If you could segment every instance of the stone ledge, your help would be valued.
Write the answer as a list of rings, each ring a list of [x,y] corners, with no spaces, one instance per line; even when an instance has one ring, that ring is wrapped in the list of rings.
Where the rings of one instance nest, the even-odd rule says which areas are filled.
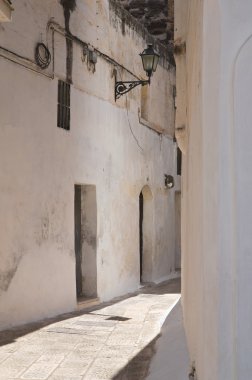
[[[173,136],[171,136],[171,135],[167,130],[163,128],[159,125],[155,123],[147,121],[143,117],[139,116],[139,123],[152,130],[158,133],[159,134],[161,134],[172,140],[173,140]]]
[[[100,304],[100,299],[98,298],[87,298],[83,297],[83,298],[78,299],[77,304],[77,310],[79,311],[96,306]]]

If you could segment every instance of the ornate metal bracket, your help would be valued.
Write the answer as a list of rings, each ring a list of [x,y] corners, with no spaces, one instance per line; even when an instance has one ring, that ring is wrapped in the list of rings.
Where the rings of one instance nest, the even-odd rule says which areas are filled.
[[[115,82],[115,101],[121,97],[123,95],[127,93],[137,86],[140,85],[144,86],[145,85],[150,84],[150,79],[148,80],[129,81],[124,81]]]

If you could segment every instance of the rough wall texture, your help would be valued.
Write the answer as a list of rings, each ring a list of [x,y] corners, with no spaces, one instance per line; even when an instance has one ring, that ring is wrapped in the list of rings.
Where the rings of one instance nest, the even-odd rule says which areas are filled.
[[[93,248],[97,273],[97,296],[104,301],[137,289],[140,281],[139,226],[139,193],[147,184],[152,194],[152,216],[149,220],[153,228],[151,281],[161,281],[173,275],[175,264],[175,241],[174,237],[175,189],[168,190],[164,186],[164,173],[175,175],[174,110],[173,90],[175,69],[170,65],[164,46],[159,43],[154,44],[161,54],[161,60],[147,94],[151,102],[151,113],[145,112],[142,118],[141,86],[114,102],[115,73],[123,80],[132,80],[145,75],[138,52],[143,50],[150,38],[154,40],[143,27],[120,6],[119,10],[109,1],[78,0],[75,11],[70,5],[75,2],[52,0],[15,0],[12,22],[0,26],[0,69],[1,75],[0,98],[1,110],[0,127],[0,329],[76,309],[76,275],[74,205],[75,185],[92,185],[96,190],[96,218],[92,224],[82,220],[84,247]],[[58,79],[70,81],[71,73],[71,124],[69,132],[57,127],[57,99]],[[42,39],[53,54],[51,64],[42,72],[34,62],[34,46]],[[97,53],[97,63],[94,70],[89,70],[86,51],[87,42]],[[93,264],[86,256],[82,256],[86,270]],[[66,44],[65,31],[69,27],[68,38],[72,45]],[[97,221],[96,236],[90,234],[90,226],[95,230]],[[66,58],[71,57],[71,66]],[[144,255],[143,260],[150,259]]]
[[[177,118],[181,127],[183,122],[188,132],[188,137],[185,142],[186,147],[183,160],[182,211],[182,295],[184,314],[184,320],[191,360],[197,371],[197,379],[202,380],[216,379],[221,380],[239,379],[244,380],[252,378],[252,355],[251,338],[252,302],[249,294],[252,284],[251,278],[252,262],[251,248],[252,242],[251,226],[252,214],[251,198],[252,180],[251,161],[252,118],[251,105],[251,96],[252,76],[250,63],[252,58],[252,4],[250,0],[237,1],[229,0],[175,0],[175,43],[186,43],[186,49],[181,49],[183,54],[176,55],[177,93],[181,99],[177,104]],[[184,11],[187,2],[188,12]]]
[[[143,23],[150,33],[156,37],[165,44],[171,43],[173,41],[174,27],[174,0],[118,0],[133,16]]]

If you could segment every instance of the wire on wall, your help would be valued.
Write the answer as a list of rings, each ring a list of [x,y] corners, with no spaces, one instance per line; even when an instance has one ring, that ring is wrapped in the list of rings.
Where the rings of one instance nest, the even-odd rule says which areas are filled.
[[[38,66],[42,69],[46,69],[49,65],[51,61],[51,55],[49,50],[45,44],[43,43],[39,43],[36,45],[35,52],[35,60]]]
[[[43,54],[46,54],[47,57],[43,57],[40,53],[40,58],[36,52],[35,60],[31,60],[30,58],[22,56],[15,52],[0,46],[0,57],[4,58],[28,69],[51,79],[54,79],[55,64],[54,60],[55,50],[54,36],[55,32],[56,32],[73,41],[84,47],[88,47],[88,43],[82,40],[78,37],[67,32],[64,27],[63,27],[52,19],[51,18],[47,24],[47,44],[48,46],[48,33],[50,29],[52,32],[52,59],[51,58],[51,54],[49,50],[46,45],[40,43],[40,52],[41,54],[41,45],[44,45],[45,47]],[[93,49],[97,54],[106,61],[114,66],[116,65],[126,71],[138,80],[140,79],[132,72],[124,66],[98,49]],[[52,60],[52,71],[51,73],[43,72],[44,69],[48,67]],[[45,58],[45,62],[42,62],[41,58]],[[37,62],[41,60],[41,65]],[[46,64],[50,61],[48,65]]]
[[[132,135],[137,144],[141,151],[142,153],[144,150],[140,144],[138,140],[133,131],[129,116],[128,100],[127,93],[126,95],[126,111],[128,122],[129,127]]]
[[[43,70],[38,66],[36,62],[35,62],[29,58],[20,55],[12,51],[1,46],[0,47],[0,57],[1,57],[21,66],[27,69],[37,73],[51,79],[55,78],[53,73],[49,73],[43,72]]]
[[[128,123],[130,131],[136,143],[141,151],[142,153],[144,150],[140,144],[135,134],[134,134],[132,126],[130,121],[129,114],[128,100],[128,96],[129,95],[125,94],[126,100],[126,111]],[[120,79],[122,82],[122,77],[120,72],[119,73]]]

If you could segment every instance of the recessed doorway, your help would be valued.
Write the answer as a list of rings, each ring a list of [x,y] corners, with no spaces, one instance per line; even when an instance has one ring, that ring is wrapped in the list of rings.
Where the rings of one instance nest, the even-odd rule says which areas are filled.
[[[76,269],[76,293],[78,299],[97,297],[97,257],[96,253],[97,243],[97,214],[96,191],[96,187],[92,185],[75,185],[74,209],[75,231],[75,247]]]
[[[142,190],[139,196],[139,251],[140,273],[140,283],[152,282],[153,262],[153,197],[150,188],[146,185]]]

